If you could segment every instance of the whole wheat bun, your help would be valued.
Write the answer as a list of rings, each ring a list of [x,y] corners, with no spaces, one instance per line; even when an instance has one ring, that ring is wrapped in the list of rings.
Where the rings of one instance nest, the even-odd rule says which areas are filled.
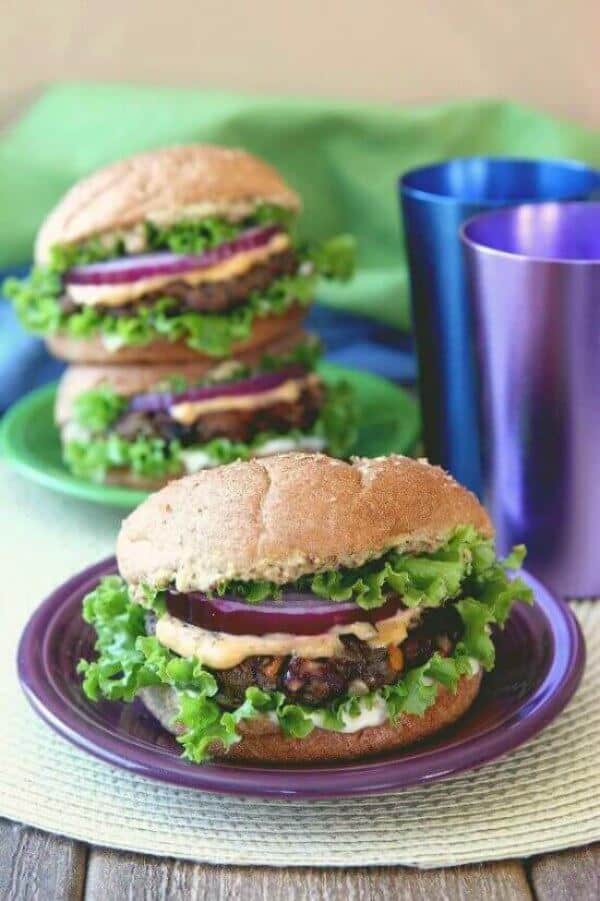
[[[85,339],[74,338],[63,333],[58,333],[46,338],[46,344],[51,354],[60,359],[73,363],[111,365],[152,364],[176,364],[201,363],[207,367],[214,366],[218,358],[192,349],[182,340],[175,342],[164,340],[156,340],[144,345],[126,345],[114,351],[107,350],[100,337]],[[234,343],[229,356],[237,357],[276,341],[297,327],[306,314],[305,308],[296,303],[283,314],[259,317],[254,320],[251,333],[246,339]]]
[[[242,721],[237,727],[243,738],[226,752],[219,744],[210,749],[213,756],[232,760],[282,764],[314,763],[361,758],[387,752],[422,741],[454,723],[470,708],[481,688],[481,670],[476,676],[461,678],[455,694],[440,685],[436,700],[422,716],[402,713],[394,725],[388,721],[379,726],[369,727],[348,734],[316,728],[303,739],[286,737],[276,725],[266,719]],[[167,686],[154,686],[141,690],[140,696],[144,704],[163,727],[174,734],[180,734],[183,730],[172,723],[177,711],[174,690]]]
[[[152,478],[139,475],[128,469],[114,468],[107,471],[103,480],[105,484],[124,487],[145,492],[151,492],[156,491],[165,486],[177,476],[171,475],[159,478]]]
[[[74,402],[82,393],[105,385],[109,386],[122,396],[127,398],[148,391],[156,385],[174,375],[182,376],[191,384],[207,376],[216,369],[230,361],[216,361],[212,358],[202,358],[190,363],[177,364],[161,363],[156,365],[142,364],[104,366],[100,365],[72,365],[67,368],[59,382],[55,406],[55,421],[60,428],[72,419]],[[278,339],[263,346],[250,348],[237,356],[236,360],[249,365],[254,365],[266,354],[281,354],[290,351],[296,346],[309,338],[308,334],[299,327],[295,327],[290,331]]]
[[[76,243],[102,234],[131,228],[148,220],[165,226],[184,219],[220,215],[235,219],[248,214],[260,203],[274,204],[296,212],[300,207],[299,197],[282,179],[275,169],[262,160],[243,150],[199,144],[164,148],[146,152],[115,162],[92,173],[75,184],[64,196],[43,222],[35,245],[35,260],[39,263],[47,262],[52,246]]]
[[[440,469],[422,461],[397,455],[372,459],[355,458],[350,464],[321,454],[289,453],[205,470],[173,482],[149,498],[124,520],[117,541],[118,567],[124,579],[134,586],[142,582],[161,588],[172,584],[180,591],[209,590],[225,579],[253,580],[265,579],[284,584],[306,574],[342,567],[354,567],[393,548],[408,552],[427,551],[439,547],[457,526],[470,525],[491,538],[493,531],[489,517],[474,495]]]

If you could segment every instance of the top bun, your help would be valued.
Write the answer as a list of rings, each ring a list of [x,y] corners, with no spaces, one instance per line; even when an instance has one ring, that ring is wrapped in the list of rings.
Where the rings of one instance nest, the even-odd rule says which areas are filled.
[[[217,215],[239,218],[251,212],[260,203],[271,203],[296,212],[301,208],[298,195],[286,185],[274,168],[246,151],[207,145],[190,145],[165,148],[143,153],[104,167],[76,183],[65,195],[43,223],[37,238],[35,250],[36,262],[43,263],[48,260],[51,246],[74,243],[108,232],[130,228],[146,221],[166,225],[186,219]]]
[[[206,470],[173,482],[149,498],[124,521],[117,542],[118,565],[123,578],[133,586],[143,583],[159,588],[173,585],[180,591],[209,590],[225,579],[253,580],[265,579],[284,584],[306,574],[342,567],[355,567],[394,548],[406,552],[431,551],[442,545],[457,526],[471,525],[490,538],[494,533],[489,517],[474,495],[439,468],[404,456],[357,458],[349,463],[318,454],[290,453]]]

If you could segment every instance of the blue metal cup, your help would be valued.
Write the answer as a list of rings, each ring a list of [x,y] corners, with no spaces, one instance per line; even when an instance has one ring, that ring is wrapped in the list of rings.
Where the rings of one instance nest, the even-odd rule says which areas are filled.
[[[441,465],[481,497],[482,483],[476,368],[474,361],[465,262],[458,232],[464,221],[485,210],[527,202],[589,199],[600,187],[600,173],[576,161],[475,157],[451,160],[410,171],[399,178],[399,189],[411,283],[411,299],[419,365],[419,379],[426,455],[431,461]]]

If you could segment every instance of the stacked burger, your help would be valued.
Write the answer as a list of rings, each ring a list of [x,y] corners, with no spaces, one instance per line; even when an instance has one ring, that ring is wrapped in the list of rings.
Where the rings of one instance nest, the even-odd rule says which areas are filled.
[[[193,144],[144,153],[101,169],[73,186],[47,218],[37,238],[34,268],[25,280],[10,279],[4,287],[25,327],[45,337],[50,351],[71,364],[60,385],[56,410],[67,465],[81,477],[152,488],[174,476],[226,462],[298,448],[344,456],[354,438],[351,397],[346,386],[325,384],[315,370],[320,348],[301,328],[319,278],[347,279],[353,271],[354,243],[348,235],[312,245],[297,239],[294,228],[301,201],[273,168],[245,151]]]
[[[521,564],[523,547],[501,562],[495,554],[491,521],[475,497],[441,470],[424,462],[398,456],[342,461],[318,454],[291,453],[219,467],[174,481],[149,498],[123,522],[117,545],[118,575],[106,576],[83,601],[83,616],[96,632],[95,652],[78,664],[87,698],[129,702],[139,697],[164,727],[177,736],[186,758],[199,764],[213,756],[264,762],[311,762],[355,758],[401,747],[435,734],[464,715],[478,696],[483,673],[495,666],[494,631],[505,623],[515,602],[533,600],[529,586],[505,572]]]

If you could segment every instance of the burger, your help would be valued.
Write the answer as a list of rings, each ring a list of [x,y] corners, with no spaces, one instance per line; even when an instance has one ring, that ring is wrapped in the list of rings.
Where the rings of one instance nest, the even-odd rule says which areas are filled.
[[[212,364],[208,369],[205,363],[113,366],[71,365],[59,383],[54,416],[60,432],[65,463],[78,478],[153,490],[175,477],[236,460],[300,449],[308,452],[323,451],[335,456],[347,456],[356,438],[356,417],[351,387],[343,381],[326,383],[315,369],[321,350],[318,342],[297,331],[266,351]]]
[[[186,758],[199,764],[213,757],[268,763],[305,763],[357,758],[387,752],[431,736],[461,718],[477,698],[484,671],[494,668],[493,627],[504,625],[514,601],[531,601],[530,589],[519,579],[509,579],[505,570],[520,565],[524,549],[518,548],[503,562],[495,557],[491,521],[475,497],[441,470],[421,461],[395,456],[346,462],[315,454],[293,453],[210,469],[176,481],[149,498],[123,522],[117,545],[119,576],[107,576],[83,601],[83,617],[97,631],[96,659],[78,664],[87,698],[129,702],[138,696],[163,727],[176,735]]]
[[[36,239],[34,268],[26,279],[8,279],[3,287],[26,328],[45,337],[54,355],[78,363],[179,363],[236,355],[277,340],[299,322],[313,297],[318,277],[347,279],[353,271],[354,242],[346,235],[318,244],[302,243],[295,235],[295,222],[301,206],[299,197],[271,166],[243,150],[193,144],[146,152],[103,168],[74,185],[45,220]]]

